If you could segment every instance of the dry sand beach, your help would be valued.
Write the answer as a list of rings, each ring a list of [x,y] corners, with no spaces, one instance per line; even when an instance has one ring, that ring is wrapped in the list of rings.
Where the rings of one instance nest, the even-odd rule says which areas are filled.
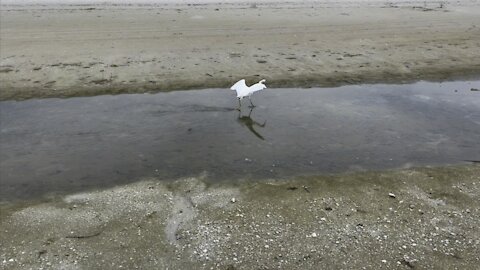
[[[140,177],[122,185],[72,192],[44,194],[40,197],[11,201],[0,197],[0,269],[387,269],[477,269],[480,262],[480,166],[476,158],[445,166],[406,167],[395,169],[289,177],[285,179],[267,178],[259,180],[245,178],[219,182],[210,182],[208,173],[166,181],[158,177]],[[0,107],[17,108],[20,115],[28,110],[18,109],[14,100],[41,107],[42,98],[92,96],[107,94],[157,92],[206,88],[227,88],[242,76],[251,81],[266,78],[268,87],[306,87],[374,83],[402,83],[422,80],[445,81],[456,79],[478,79],[480,75],[480,1],[382,1],[378,0],[296,1],[203,1],[152,1],[40,0],[24,1],[2,0],[0,14]],[[100,148],[115,139],[127,137],[126,133],[104,136],[82,131],[90,127],[77,122],[81,132],[63,134],[55,129],[47,131],[60,136],[52,142],[43,134],[28,131],[27,124],[9,122],[10,126],[1,128],[3,158],[29,173],[60,173],[51,161],[62,154],[36,160],[46,168],[30,168],[28,160],[12,161],[10,155],[32,157],[32,149],[14,148],[29,136],[40,149],[66,142],[59,139],[83,140],[99,137]],[[468,96],[470,106],[447,107],[461,117],[465,109],[469,114],[457,125],[474,132],[480,123],[474,102],[479,92],[472,86],[457,93]],[[448,138],[433,131],[438,119],[426,128],[432,152]],[[420,115],[427,121],[431,117],[426,96],[418,94],[413,104],[426,104]],[[205,107],[212,113],[231,114],[231,110],[215,111],[215,107]],[[467,140],[458,147],[480,147]],[[158,130],[147,126],[146,137]],[[30,179],[20,179],[27,191]],[[16,146],[5,144],[6,135]],[[180,111],[177,120],[186,121]],[[348,107],[341,110],[347,118]],[[1,178],[13,176],[0,172]],[[46,112],[57,114],[61,109]]]
[[[271,1],[254,4],[241,1],[230,1],[223,4],[208,3],[204,4],[175,4],[163,1],[140,4],[121,2],[114,4],[96,4],[92,0],[80,5],[71,0],[60,5],[28,5],[18,1],[2,1],[1,16],[1,41],[0,78],[2,82],[0,100],[46,97],[60,97],[202,88],[225,88],[243,76],[251,80],[266,78],[271,87],[304,87],[383,82],[400,82],[422,80],[444,80],[476,76],[480,71],[480,2],[467,0],[451,2],[425,1]]]

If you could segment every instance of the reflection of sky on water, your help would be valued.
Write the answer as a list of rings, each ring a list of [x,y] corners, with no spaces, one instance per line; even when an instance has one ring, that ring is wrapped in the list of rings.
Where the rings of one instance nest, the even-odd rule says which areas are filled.
[[[1,119],[0,168],[2,187],[0,194],[2,198],[10,198],[40,195],[51,191],[78,190],[100,186],[107,186],[134,181],[142,177],[156,175],[167,180],[206,172],[211,180],[226,180],[248,178],[276,178],[304,174],[312,174],[454,163],[480,159],[480,92],[469,91],[473,87],[479,88],[480,82],[427,83],[423,82],[411,85],[377,85],[351,86],[329,89],[268,89],[252,97],[257,106],[251,113],[246,105],[240,114],[236,109],[237,101],[233,92],[227,89],[213,89],[164,93],[90,97],[81,98],[32,100],[20,102],[0,102]]]

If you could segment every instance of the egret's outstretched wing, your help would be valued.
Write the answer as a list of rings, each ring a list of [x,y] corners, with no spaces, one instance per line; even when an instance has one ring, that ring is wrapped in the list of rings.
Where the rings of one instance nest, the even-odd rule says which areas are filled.
[[[245,82],[245,79],[241,79],[243,80],[240,80],[233,85],[230,89],[232,90],[241,91],[247,88],[248,88]]]
[[[268,88],[262,83],[257,83],[255,84],[251,86],[250,85],[250,89],[251,93],[253,93],[257,91],[264,90],[262,89]]]

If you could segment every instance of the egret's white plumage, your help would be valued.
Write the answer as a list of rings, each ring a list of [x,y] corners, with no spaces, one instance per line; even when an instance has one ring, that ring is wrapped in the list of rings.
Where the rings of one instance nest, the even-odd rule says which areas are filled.
[[[248,97],[252,106],[254,106],[251,100],[251,95],[256,92],[264,89],[267,88],[264,83],[267,80],[263,79],[261,80],[257,83],[253,85],[249,86],[246,85],[245,79],[242,79],[234,84],[230,89],[236,91],[238,100],[239,100],[239,108],[241,105],[241,100],[246,97]]]

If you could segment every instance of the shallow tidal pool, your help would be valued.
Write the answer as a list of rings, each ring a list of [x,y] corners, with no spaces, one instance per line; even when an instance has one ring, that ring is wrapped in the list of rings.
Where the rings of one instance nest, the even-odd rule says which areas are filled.
[[[74,98],[0,102],[0,148],[1,200],[36,198],[51,193],[63,193],[112,186],[151,176],[169,180],[202,174],[212,181],[231,181],[255,179],[278,179],[297,175],[320,174],[474,162],[480,160],[480,91],[480,81],[459,81],[439,83],[422,82],[405,85],[361,85],[330,88],[290,89],[268,89],[254,95],[253,102],[258,106],[250,110],[246,99],[240,112],[236,110],[237,102],[233,91],[226,89],[212,89],[151,94],[138,94]]]

